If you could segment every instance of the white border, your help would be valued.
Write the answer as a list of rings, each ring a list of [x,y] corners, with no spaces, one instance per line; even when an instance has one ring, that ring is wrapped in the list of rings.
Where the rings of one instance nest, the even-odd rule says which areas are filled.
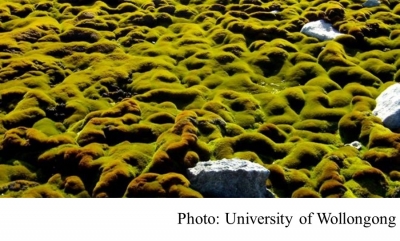
[[[280,240],[319,240],[328,241],[375,240],[385,238],[397,240],[400,235],[400,212],[398,199],[0,199],[0,234],[4,240],[50,240],[54,241],[63,240],[136,240],[140,239],[153,240],[161,239],[170,240],[245,240],[256,239],[267,240],[273,238]],[[318,213],[334,213],[344,212],[349,216],[395,216],[396,227],[391,228],[386,225],[373,225],[367,228],[362,225],[320,225],[316,216],[313,217],[311,225],[300,225],[299,220],[300,216],[308,216],[311,212]],[[226,213],[236,213],[237,215],[272,216],[276,215],[293,216],[290,226],[275,224],[227,224],[225,220]],[[184,224],[178,225],[179,212],[188,213],[192,216],[219,216],[219,224]]]

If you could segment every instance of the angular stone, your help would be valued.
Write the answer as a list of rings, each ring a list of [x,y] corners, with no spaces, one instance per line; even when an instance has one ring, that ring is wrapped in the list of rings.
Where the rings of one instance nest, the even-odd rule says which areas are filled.
[[[383,121],[384,126],[392,130],[399,129],[400,127],[400,84],[397,83],[390,86],[377,97],[376,102],[377,103],[375,108],[372,114],[378,117]]]
[[[358,150],[361,150],[362,146],[362,145],[361,143],[357,141],[354,141],[348,144],[345,144],[345,146],[349,146],[353,147]]]
[[[369,0],[365,1],[362,5],[362,6],[367,7],[373,7],[378,6],[382,3],[381,2],[380,0]]]
[[[303,26],[300,32],[308,36],[317,38],[318,39],[322,41],[329,40],[331,40],[343,34],[333,28],[331,24],[326,22],[323,20],[316,20],[318,21],[313,21],[308,23]]]
[[[222,159],[224,160],[214,161],[200,162],[194,167],[188,169],[187,176],[192,188],[200,192],[205,197],[248,198],[274,197],[274,195],[266,189],[266,181],[271,171],[260,165],[246,160],[236,159]]]

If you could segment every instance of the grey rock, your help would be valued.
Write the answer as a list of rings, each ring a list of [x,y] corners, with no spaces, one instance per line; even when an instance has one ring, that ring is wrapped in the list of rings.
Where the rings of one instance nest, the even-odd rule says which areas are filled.
[[[361,150],[362,146],[362,144],[361,143],[357,141],[354,141],[348,144],[345,144],[345,146],[351,146],[357,149],[357,150]]]
[[[386,127],[392,130],[399,129],[400,127],[400,84],[397,83],[390,86],[377,97],[376,102],[376,106],[372,113],[381,119],[385,127]]]
[[[378,6],[382,3],[381,2],[380,0],[369,0],[365,1],[362,5],[365,7],[373,7]]]
[[[206,197],[247,198],[251,198],[274,197],[274,196],[266,187],[266,181],[271,171],[260,165],[246,160],[236,159],[222,159],[224,160],[200,162],[194,167],[187,170],[187,176],[192,188],[200,192]]]
[[[318,21],[313,21],[308,23],[303,26],[300,32],[308,36],[317,38],[318,39],[322,41],[329,40],[331,40],[343,34],[338,31],[332,27],[332,24],[328,23],[323,20],[316,20]]]

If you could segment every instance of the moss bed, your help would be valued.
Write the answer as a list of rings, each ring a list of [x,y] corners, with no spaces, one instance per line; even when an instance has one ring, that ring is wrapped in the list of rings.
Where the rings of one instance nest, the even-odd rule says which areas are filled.
[[[338,1],[316,0],[105,0],[101,1],[69,0],[0,0],[0,197],[202,197],[201,193],[192,189],[186,177],[186,169],[201,161],[229,158],[243,158],[260,164],[272,171],[266,185],[279,197],[400,197],[400,134],[384,127],[381,120],[371,114],[376,104],[375,99],[387,87],[400,80],[400,0],[382,0],[379,6],[363,7],[364,0],[342,0]],[[299,32],[306,23],[321,19],[330,22],[342,35],[333,40],[322,41]],[[361,150],[345,145],[358,140],[362,145]]]

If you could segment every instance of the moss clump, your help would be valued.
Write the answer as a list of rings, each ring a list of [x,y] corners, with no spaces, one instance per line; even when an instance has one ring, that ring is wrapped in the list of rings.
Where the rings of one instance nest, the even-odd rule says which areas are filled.
[[[302,187],[293,192],[293,193],[291,197],[294,198],[319,198],[322,196],[319,193],[312,189],[310,188]]]
[[[321,188],[322,185],[328,180],[336,180],[337,182],[344,183],[344,177],[340,175],[340,168],[338,164],[334,161],[330,159],[325,159],[325,158],[314,168],[312,176],[314,181],[317,188]]]
[[[322,66],[327,70],[328,70],[332,67],[337,66],[349,67],[350,66],[355,66],[356,64],[347,59],[346,54],[343,48],[339,43],[331,42],[329,42],[320,53],[318,56],[318,63]]]
[[[396,149],[385,147],[376,147],[370,149],[364,153],[363,158],[364,159],[369,162],[373,166],[377,168],[378,168],[386,173],[390,173],[392,171],[398,171],[400,170],[400,166],[399,159],[400,154]]]
[[[213,151],[213,156],[217,159],[228,158],[232,158],[235,152],[251,151],[258,154],[256,155],[265,163],[272,163],[273,161],[286,155],[288,150],[288,145],[278,145],[271,140],[267,137],[259,133],[243,133],[245,134],[238,135],[234,137],[225,137],[218,140],[215,143]]]
[[[335,90],[339,90],[342,88],[337,83],[333,81],[329,78],[325,76],[318,76],[318,77],[310,79],[305,85],[306,86],[317,86],[323,88],[324,91],[328,93]],[[343,94],[342,92],[339,93]]]
[[[329,148],[326,145],[303,141],[295,145],[294,147],[286,157],[276,162],[278,164],[290,168],[300,169],[301,168],[310,168],[314,166],[322,160],[322,157],[329,152]]]
[[[85,191],[85,187],[84,184],[81,179],[77,176],[70,176],[66,178],[65,177],[64,186],[64,191],[69,194],[76,195],[80,193]]]
[[[147,173],[141,175],[130,182],[128,187],[124,195],[126,197],[141,197],[145,198],[154,197],[170,197],[175,198],[179,197],[188,198],[201,198],[202,196],[200,193],[190,188],[190,183],[183,175],[176,173],[167,173],[162,175],[154,173]]]
[[[268,104],[264,107],[264,111],[267,115],[267,121],[274,124],[278,125],[279,124],[292,124],[299,120],[299,116],[298,115],[295,111],[290,108],[288,100],[279,96],[279,97],[273,99],[269,102],[266,103]],[[298,106],[299,107],[301,107],[301,102],[300,102]]]
[[[121,160],[115,160],[117,161],[112,161],[105,163],[101,166],[101,173],[100,177],[98,181],[93,189],[92,196],[95,197],[121,197],[124,193],[125,189],[129,183],[135,176],[135,169],[125,163]]]
[[[383,172],[378,169],[372,167],[367,169],[356,171],[353,175],[352,179],[361,185],[362,187],[367,189],[370,193],[381,196],[385,196],[386,191],[388,190],[388,186],[389,184]]]
[[[286,172],[286,178],[288,185],[288,189],[289,193],[292,193],[292,197],[295,191],[302,187],[308,187],[312,186],[311,180],[310,180],[308,175],[304,172],[301,170],[288,170],[290,171]]]
[[[66,133],[63,133],[51,136],[48,136],[44,133],[38,130],[31,128],[20,127],[18,128],[14,128],[7,131],[6,132],[3,139],[0,143],[0,149],[5,158],[14,155],[16,155],[27,160],[34,162],[34,157],[39,154],[44,150],[64,144],[70,144],[75,142],[73,137],[74,136]]]
[[[339,124],[339,133],[343,142],[346,143],[350,143],[354,141],[359,140],[360,134],[361,134],[362,124],[363,121],[368,118],[368,113],[358,111],[354,111],[345,115],[340,119]]]
[[[281,143],[285,142],[286,138],[287,138],[287,134],[283,131],[277,126],[271,123],[272,124],[268,123],[262,125],[258,128],[258,132],[264,135],[269,138],[276,143]]]
[[[357,82],[365,86],[369,86],[378,87],[382,84],[382,82],[379,78],[375,76],[358,66],[347,67],[343,67],[335,66],[330,69],[329,73],[329,77],[343,87],[347,84],[353,82]]]
[[[400,171],[391,171],[389,174],[390,179],[393,181],[400,181]]]
[[[196,113],[192,111],[183,111],[176,117],[174,126],[158,137],[157,142],[158,148],[150,165],[146,168],[145,172],[165,173],[170,172],[184,173],[186,168],[194,167],[199,160],[209,160],[210,156],[210,153],[206,144],[198,138],[197,134],[198,132],[197,126],[199,124],[197,120],[198,117]]]
[[[74,27],[60,34],[60,37],[61,41],[65,42],[84,41],[91,43],[93,43],[99,41],[101,37],[100,33],[96,31],[89,28],[75,27]]]
[[[325,75],[326,71],[319,65],[315,63],[311,62],[300,62],[290,69],[288,73],[287,74],[286,78],[288,82],[293,84],[294,85],[304,85],[308,81],[316,77]]]
[[[328,96],[323,93],[319,91],[310,91],[307,95],[306,103],[300,114],[303,118],[308,119],[312,119],[325,120],[331,122],[338,122],[342,116],[346,114],[346,108],[331,108],[330,103],[331,102]]]
[[[331,197],[335,198],[342,197],[347,190],[347,188],[341,183],[336,180],[332,179],[325,181],[321,186],[319,190],[319,194],[320,193],[322,197]]]
[[[15,180],[17,181],[12,181],[5,183],[0,184],[0,193],[2,197],[18,197],[18,194],[25,190],[29,188],[35,187],[41,184],[37,183],[39,182],[24,180]]]
[[[26,198],[62,198],[67,196],[60,191],[56,189],[58,188],[51,185],[46,184],[35,187],[33,187],[22,193],[23,194],[19,197]]]
[[[190,88],[186,90],[178,90],[158,89],[152,90],[145,93],[146,94],[136,95],[136,99],[143,102],[153,102],[160,103],[170,101],[172,100],[176,106],[180,109],[191,108],[197,108],[195,107],[201,108],[203,102],[202,95],[201,91],[200,91],[195,88]]]
[[[45,184],[40,184],[36,182],[21,180],[19,180],[7,183],[7,185],[0,185],[0,192],[2,192],[3,197],[11,197],[34,198],[54,198],[77,197],[89,197],[88,193],[83,189],[77,188],[75,192],[71,193],[67,192],[72,190],[63,187],[66,180],[63,180],[60,174],[56,174],[49,178]]]
[[[48,118],[44,118],[40,120],[31,127],[40,131],[48,136],[53,136],[58,135],[64,132],[65,132],[65,128],[62,124],[58,123],[56,123],[50,119]]]
[[[293,126],[298,130],[302,130],[314,132],[327,132],[332,128],[328,122],[326,121],[319,120],[315,120],[309,119],[310,120],[306,120],[299,122],[295,123]]]
[[[300,189],[304,188],[307,190],[312,190],[312,184],[306,171],[283,168],[277,164],[266,165],[271,172],[268,180],[270,188],[280,197],[287,197],[296,196],[300,197],[302,194]]]
[[[74,176],[75,173],[85,172],[85,176],[80,176],[86,190],[93,197],[121,197],[124,193],[127,186],[131,180],[140,174],[150,161],[154,151],[154,146],[140,143],[123,142],[111,147],[96,143],[90,144],[84,147],[80,147],[72,145],[65,145],[45,151],[38,159],[38,165],[41,169],[42,178],[50,177],[52,172],[57,172],[65,176]],[[76,185],[81,186],[80,181],[75,178],[73,181]]]
[[[366,61],[361,63],[359,66],[368,71],[377,77],[383,82],[392,81],[394,77],[395,71],[396,73],[396,68],[392,65],[384,63],[382,60],[376,59],[369,59]]]
[[[20,163],[18,162],[14,162],[14,165],[10,165],[0,164],[1,175],[0,176],[0,183],[2,184],[18,180],[36,181],[36,174],[31,171],[26,167]]]

